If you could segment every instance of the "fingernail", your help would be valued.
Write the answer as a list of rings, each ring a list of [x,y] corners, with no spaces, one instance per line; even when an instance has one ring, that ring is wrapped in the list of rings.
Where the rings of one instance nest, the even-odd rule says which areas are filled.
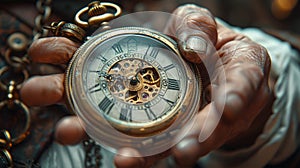
[[[207,49],[207,43],[203,38],[195,36],[193,36],[189,38],[188,39],[186,42],[185,48],[183,48],[187,51],[191,51],[199,53],[205,53]]]

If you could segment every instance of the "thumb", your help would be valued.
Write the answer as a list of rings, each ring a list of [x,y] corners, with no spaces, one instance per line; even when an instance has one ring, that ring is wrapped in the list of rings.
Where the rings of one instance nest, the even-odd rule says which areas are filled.
[[[170,20],[165,30],[165,33],[177,39],[180,46],[179,47],[183,56],[190,61],[195,63],[199,63],[206,60],[211,56],[215,54],[215,45],[217,41],[217,28],[216,23],[213,16],[207,9],[203,8],[193,5],[187,4],[189,5],[184,5],[178,8],[174,11],[173,16]]]

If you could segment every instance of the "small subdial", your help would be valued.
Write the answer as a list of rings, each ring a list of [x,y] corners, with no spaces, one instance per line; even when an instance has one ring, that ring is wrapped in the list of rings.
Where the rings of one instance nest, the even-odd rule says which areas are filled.
[[[135,58],[130,58],[132,59],[127,59],[116,62],[113,66],[109,69],[108,74],[109,77],[107,79],[110,92],[116,97],[120,99],[125,102],[133,104],[139,104],[148,102],[155,98],[158,93],[160,89],[160,78],[159,74],[155,68],[151,65],[143,60]]]

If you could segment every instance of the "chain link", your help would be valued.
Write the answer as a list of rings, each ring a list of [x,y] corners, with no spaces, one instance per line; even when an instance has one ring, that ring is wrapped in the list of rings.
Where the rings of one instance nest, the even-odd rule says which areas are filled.
[[[43,28],[46,22],[49,18],[51,14],[51,8],[52,0],[38,0],[36,4],[36,7],[39,13],[38,15],[35,19],[35,27],[33,31],[33,36],[34,34],[33,41],[39,39],[39,38],[47,36],[48,32],[48,30]]]
[[[27,137],[29,133],[30,121],[30,116],[28,107],[19,99],[19,90],[24,82],[29,76],[29,72],[27,68],[30,62],[27,55],[27,49],[30,43],[35,40],[39,38],[43,37],[47,35],[48,31],[43,29],[43,26],[49,18],[51,14],[51,4],[52,0],[37,0],[36,7],[38,11],[38,14],[35,19],[35,26],[33,32],[33,39],[28,39],[24,34],[16,32],[12,34],[8,37],[7,42],[8,47],[4,53],[4,58],[6,65],[0,69],[0,88],[1,92],[6,93],[6,97],[0,101],[0,112],[1,116],[7,115],[14,115],[13,114],[25,116],[22,117],[24,125],[22,130],[18,135],[13,135],[16,128],[5,128],[2,130],[0,130],[0,165],[6,165],[6,167],[13,167],[13,159],[9,151],[13,146],[23,141]],[[17,114],[17,112],[21,113],[22,114]],[[18,123],[23,123],[19,121],[18,121]]]
[[[101,167],[102,164],[101,163],[102,156],[101,153],[101,146],[96,144],[94,140],[90,139],[83,141],[83,146],[85,150],[85,159],[84,164],[85,168],[97,168]]]

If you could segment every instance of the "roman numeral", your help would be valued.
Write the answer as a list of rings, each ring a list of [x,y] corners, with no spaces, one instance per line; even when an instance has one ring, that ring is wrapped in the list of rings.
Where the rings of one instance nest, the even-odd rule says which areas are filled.
[[[146,108],[145,111],[147,116],[149,120],[155,120],[157,118],[153,111],[149,108]]]
[[[108,61],[107,60],[103,55],[98,55],[100,56],[96,57],[104,63]]]
[[[98,70],[91,70],[88,72],[97,73],[102,72]]]
[[[94,93],[100,91],[101,91],[100,83],[98,83],[96,84],[90,88],[88,89],[89,93]]]
[[[125,121],[130,121],[131,123],[132,119],[132,109],[126,108],[122,108],[120,114],[119,119]]]
[[[170,106],[173,106],[175,102],[172,101],[168,99],[164,98],[161,99],[165,100]]]
[[[172,79],[168,79],[168,89],[175,90],[180,90],[179,81],[179,80]]]
[[[162,68],[165,70],[166,71],[167,71],[173,68],[175,68],[175,65],[173,64],[169,64],[171,65],[168,65]]]
[[[159,49],[157,48],[152,48],[152,49],[149,55],[154,58],[156,58],[159,52]]]
[[[151,47],[151,45],[149,45],[144,56],[145,57],[148,55],[154,58],[154,60],[157,56],[159,52],[159,48],[155,47]]]
[[[98,106],[102,112],[103,111],[105,114],[109,114],[111,109],[112,109],[113,105],[114,105],[112,101],[106,97],[98,104]]]
[[[120,44],[118,43],[117,43],[113,45],[112,48],[115,52],[116,55],[119,54],[123,52],[123,50]]]

